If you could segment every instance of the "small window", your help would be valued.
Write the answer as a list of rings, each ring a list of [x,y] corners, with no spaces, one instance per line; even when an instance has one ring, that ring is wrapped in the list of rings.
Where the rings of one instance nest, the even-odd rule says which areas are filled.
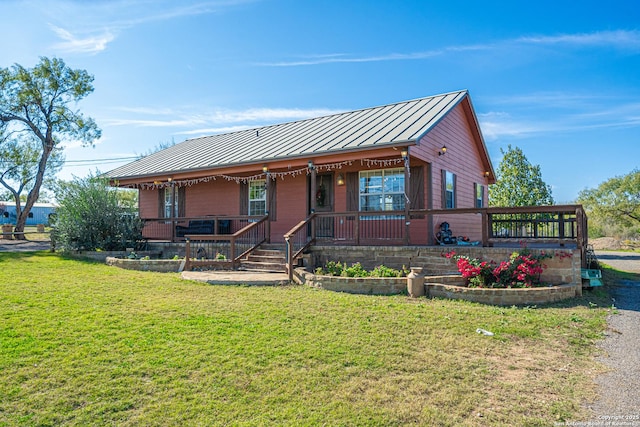
[[[29,212],[28,214],[28,218],[34,218],[34,216],[33,212]]]
[[[405,185],[404,169],[391,169],[367,171],[360,172],[359,179],[359,211],[394,211],[403,210],[405,205],[404,189]]]
[[[484,194],[485,188],[484,190],[484,185],[479,184],[475,184],[475,201],[476,199],[475,206],[476,208],[480,208],[484,207]]]
[[[445,209],[454,209],[456,206],[456,176],[454,173],[447,171],[443,171],[443,203]]]
[[[177,191],[172,191],[172,188],[165,188],[164,193],[164,218],[178,217],[178,202],[177,197],[175,201],[172,200],[172,196],[175,194],[177,196]],[[172,205],[174,208],[174,215],[171,214],[171,209]]]
[[[7,218],[9,217],[9,212],[5,211],[3,214],[4,217]]]
[[[257,180],[249,182],[249,215],[266,215],[266,180]]]

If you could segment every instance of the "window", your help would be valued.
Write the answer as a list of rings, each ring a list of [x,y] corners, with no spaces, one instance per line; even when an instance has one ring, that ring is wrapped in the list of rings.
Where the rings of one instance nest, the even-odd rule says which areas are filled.
[[[391,169],[367,171],[360,172],[359,179],[359,211],[380,211],[403,210],[405,205],[404,189],[405,185],[404,169],[399,168],[397,169]]]
[[[443,204],[445,209],[454,209],[456,206],[456,176],[454,173],[447,171],[443,171]]]
[[[178,210],[177,189],[175,192],[176,199],[174,204],[172,200],[172,196],[174,193],[171,188],[165,188],[164,191],[164,211],[163,209],[164,218],[178,217]],[[174,206],[174,215],[171,214],[171,207]]]
[[[484,185],[479,184],[475,184],[475,201],[476,199],[475,206],[477,208],[482,208],[484,205]]]
[[[249,182],[249,186],[248,190],[249,196],[249,208],[248,215],[266,215],[266,180],[258,180]]]

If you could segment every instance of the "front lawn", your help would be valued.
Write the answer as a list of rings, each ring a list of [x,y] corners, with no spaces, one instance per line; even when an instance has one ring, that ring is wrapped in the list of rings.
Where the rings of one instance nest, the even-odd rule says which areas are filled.
[[[601,290],[566,304],[547,307],[503,308],[450,300],[411,299],[406,296],[369,296],[342,294],[299,286],[275,287],[213,286],[181,280],[178,274],[130,271],[43,253],[0,253],[0,425],[146,425],[171,426],[202,425],[444,425],[552,425],[554,421],[585,419],[584,401],[594,397],[593,377],[600,368],[593,360],[595,341],[602,337],[609,303]],[[477,327],[494,332],[494,337],[477,334]]]

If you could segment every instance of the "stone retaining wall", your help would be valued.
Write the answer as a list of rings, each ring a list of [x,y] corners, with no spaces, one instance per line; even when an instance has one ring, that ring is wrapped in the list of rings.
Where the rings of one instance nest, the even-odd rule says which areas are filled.
[[[310,251],[309,269],[314,269],[323,265],[328,261],[339,261],[351,264],[359,261],[367,271],[381,264],[391,268],[399,269],[403,267],[421,267],[424,276],[442,276],[458,274],[455,260],[446,258],[443,255],[453,250],[459,255],[465,255],[485,261],[492,261],[499,262],[508,260],[511,254],[519,248],[458,246],[412,247],[360,246],[311,246]],[[562,255],[547,259],[543,262],[547,267],[541,275],[541,282],[555,285],[568,283],[573,284],[581,284],[581,258],[580,251],[575,249],[554,248],[556,249],[530,249],[533,254],[543,252]]]
[[[452,276],[427,276],[424,283],[426,296],[472,301],[487,304],[511,306],[512,305],[529,305],[555,302],[581,295],[581,284],[565,284],[553,286],[536,288],[499,289],[481,288],[469,288],[464,285],[465,279],[460,276]],[[359,294],[378,294],[383,295],[407,293],[407,278],[353,278],[333,276],[322,276],[311,273],[299,267],[294,274],[294,279],[299,283],[318,288],[334,291]]]
[[[143,259],[133,259],[123,258],[107,257],[105,261],[107,265],[114,266],[125,269],[143,271],[168,272],[179,272],[183,266],[184,260],[151,259],[147,260]]]
[[[426,288],[427,296],[472,301],[487,304],[508,306],[517,305],[531,305],[555,302],[575,297],[582,293],[577,290],[582,285],[568,284],[547,287],[533,288],[502,289],[472,288],[431,282],[431,278],[426,278],[430,282],[425,284]]]

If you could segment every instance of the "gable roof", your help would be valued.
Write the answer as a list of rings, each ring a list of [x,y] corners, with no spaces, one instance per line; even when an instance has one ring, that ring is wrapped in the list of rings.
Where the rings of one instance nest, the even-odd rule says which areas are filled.
[[[171,173],[214,169],[219,167],[259,163],[269,160],[278,160],[288,158],[298,158],[349,151],[356,151],[414,143],[430,130],[463,99],[468,96],[468,91],[464,90],[381,106],[308,119],[191,139],[178,144],[107,172],[105,176],[114,179],[122,179]]]

